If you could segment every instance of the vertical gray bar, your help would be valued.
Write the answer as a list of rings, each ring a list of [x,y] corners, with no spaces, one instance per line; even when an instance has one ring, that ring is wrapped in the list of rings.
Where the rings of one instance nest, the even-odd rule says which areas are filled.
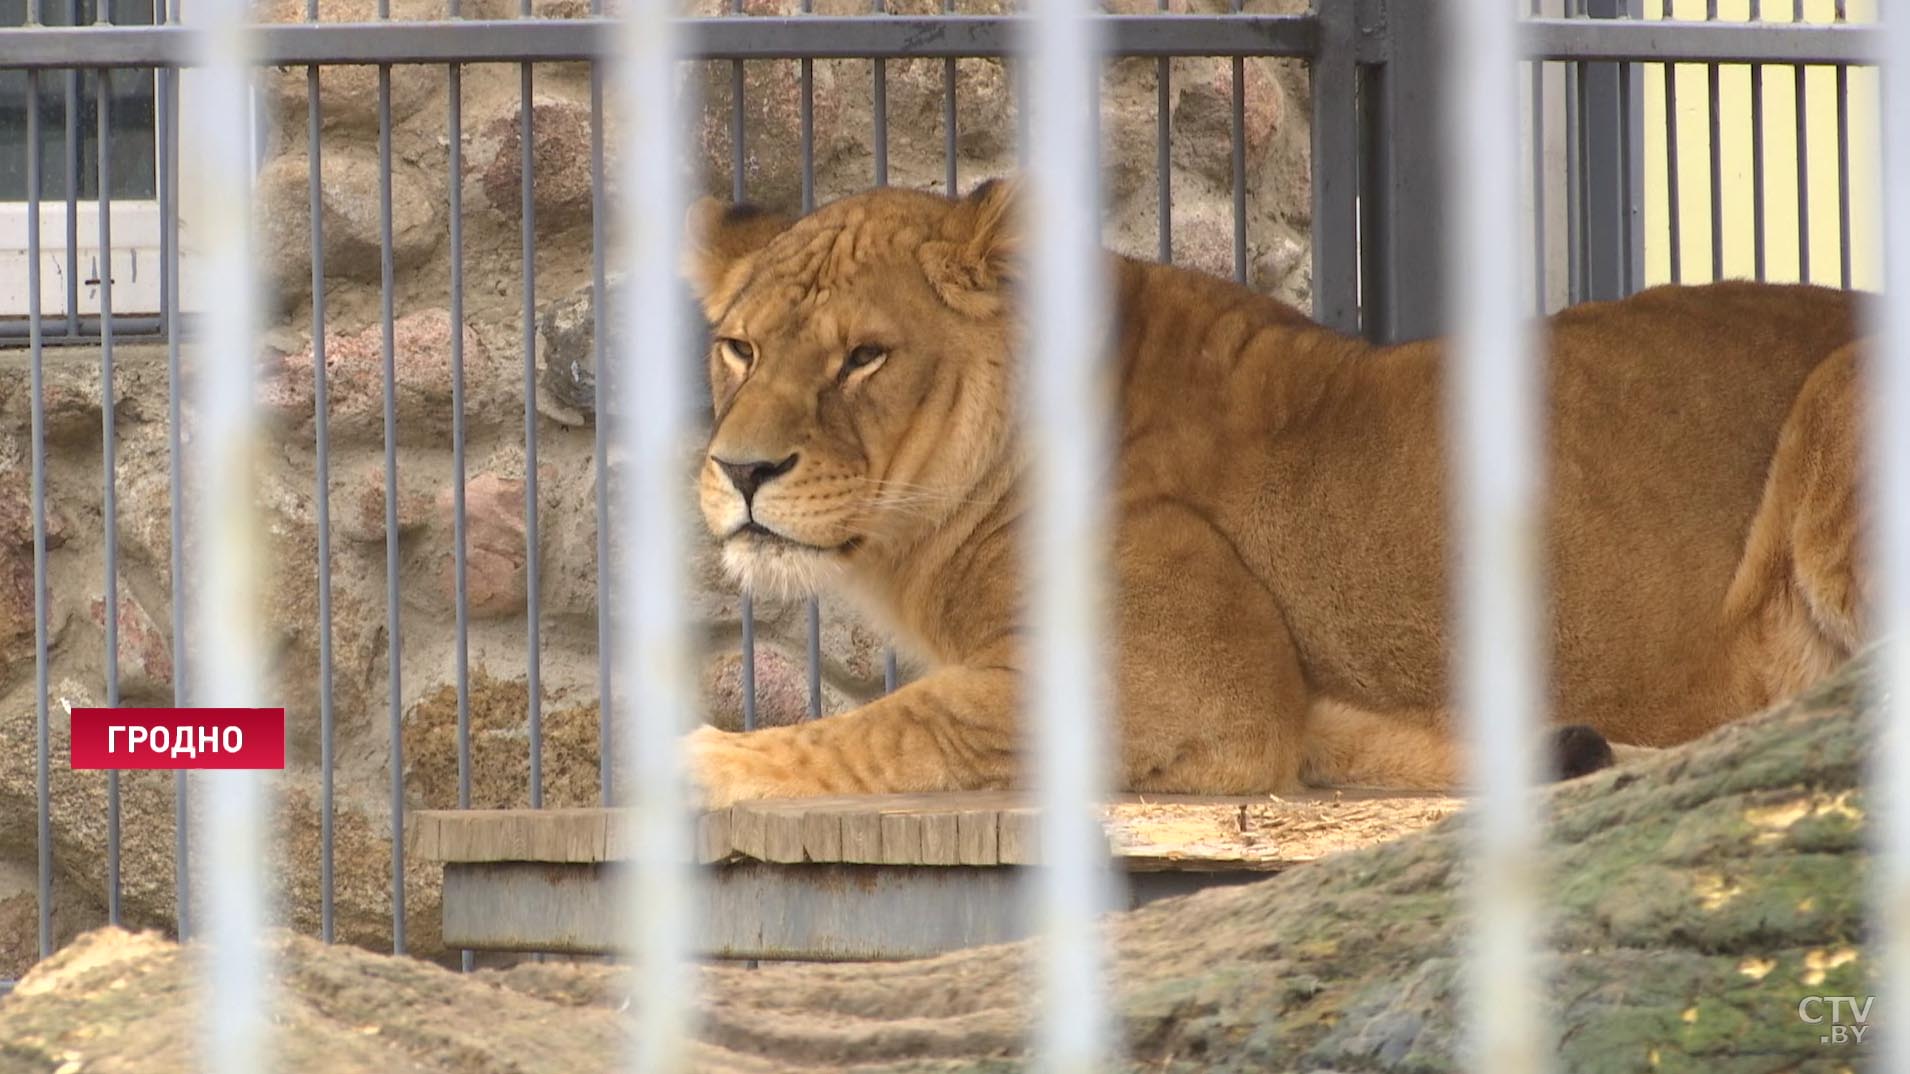
[[[1679,146],[1676,87],[1677,65],[1668,63],[1664,66],[1666,131],[1666,186],[1670,280],[1674,283],[1682,283],[1681,171],[1679,165]]]
[[[1763,281],[1766,277],[1764,146],[1764,64],[1752,64],[1750,69],[1752,198],[1753,248],[1754,261],[1753,274],[1756,280]],[[1751,0],[1749,15],[1751,22],[1763,21],[1762,0]]]
[[[1454,673],[1468,763],[1466,781],[1478,794],[1469,815],[1462,1009],[1464,1067],[1494,1074],[1538,1074],[1548,1068],[1542,978],[1536,953],[1542,874],[1535,865],[1541,834],[1530,796],[1537,774],[1538,736],[1545,696],[1541,589],[1542,471],[1536,460],[1541,427],[1540,368],[1531,351],[1526,317],[1503,297],[1523,291],[1519,227],[1506,207],[1517,203],[1517,55],[1512,12],[1505,5],[1477,2],[1451,5],[1453,18],[1437,41],[1451,58],[1446,74],[1447,213],[1454,223],[1449,251],[1453,364],[1443,418],[1454,442],[1454,535],[1457,552]]]
[[[879,188],[889,184],[889,137],[886,60],[878,58],[873,61],[873,96],[872,105],[874,125],[874,182]],[[884,693],[892,693],[896,687],[896,653],[891,644],[884,650]],[[878,14],[886,13],[886,0],[873,0],[873,11]],[[753,668],[749,668],[745,676],[746,686],[753,695]],[[746,629],[753,631],[753,624],[747,624]]]
[[[1318,14],[1322,36],[1319,52],[1310,67],[1312,112],[1313,319],[1347,334],[1361,331],[1359,283],[1359,131],[1357,49],[1357,11],[1350,3],[1321,4]]]
[[[1852,287],[1853,277],[1850,160],[1849,117],[1849,65],[1838,65],[1835,70],[1836,119],[1838,153],[1838,201],[1840,262],[1839,267],[1839,286],[1848,289]],[[1836,22],[1846,22],[1848,17],[1846,0],[1837,0],[1834,11]]]
[[[1157,259],[1164,264],[1173,262],[1172,239],[1171,99],[1171,58],[1163,56],[1156,60],[1157,99],[1156,104],[1157,254]],[[1168,12],[1168,0],[1157,0],[1157,11]],[[1316,157],[1315,167],[1317,172],[1318,162]]]
[[[1584,63],[1567,63],[1564,68],[1566,146],[1567,294],[1567,304],[1582,301],[1585,289],[1584,240],[1584,213],[1585,191],[1583,156],[1583,117],[1581,85]]]
[[[380,252],[381,271],[382,387],[383,397],[386,554],[388,612],[387,619],[389,679],[388,733],[389,737],[393,944],[394,954],[405,952],[403,748],[400,603],[397,460],[397,426],[395,396],[394,286],[392,211],[392,166],[390,97],[390,65],[379,65],[377,74]],[[380,0],[380,18],[387,16],[386,0]]]
[[[814,109],[813,60],[805,58],[799,61],[800,103],[801,208],[805,215],[815,209]],[[809,718],[816,718],[822,714],[821,665],[821,631],[819,598],[812,595],[806,601],[807,644],[806,663]],[[806,14],[812,10],[812,0],[801,0],[801,11]]]
[[[161,211],[161,257],[162,303],[167,331],[169,496],[169,559],[171,586],[171,633],[174,671],[173,701],[176,706],[189,705],[189,639],[185,628],[184,529],[188,523],[183,504],[183,489],[181,332],[179,222],[179,73],[171,68],[160,70],[162,97],[157,106],[156,131],[159,153],[158,181]],[[181,942],[191,937],[189,786],[187,771],[174,774],[174,865],[176,930]],[[162,0],[157,16],[172,24],[178,22],[177,5],[170,8]]]
[[[1883,700],[1876,756],[1869,772],[1868,791],[1875,805],[1870,832],[1875,859],[1870,880],[1872,943],[1865,955],[1877,959],[1876,992],[1885,1002],[1874,1023],[1899,1029],[1910,1024],[1910,313],[1898,292],[1897,300],[1877,303],[1880,347],[1865,367],[1868,412],[1863,419],[1871,478],[1866,489],[1876,516],[1869,547],[1876,564],[1875,608],[1881,658],[1873,695]],[[1879,143],[1883,160],[1883,191],[1901,191],[1910,179],[1910,9],[1894,0],[1876,5],[1887,45],[1881,80]],[[1910,208],[1898,197],[1883,197],[1885,280],[1899,290],[1910,277]],[[1882,1035],[1874,1071],[1910,1070],[1910,1035],[1900,1031]]]
[[[732,152],[732,202],[743,203],[747,194],[746,171],[746,142],[745,83],[743,62],[732,60],[731,73],[732,107],[730,121]],[[753,596],[745,591],[739,597],[739,617],[741,621],[741,680],[743,729],[752,731],[757,725],[757,702],[755,676],[755,630]],[[743,0],[733,0],[732,12],[740,15],[743,10]]]
[[[872,107],[874,123],[874,182],[877,187],[888,186],[889,152],[889,143],[886,60],[877,57],[873,62],[873,91]],[[886,0],[873,0],[873,11],[877,14],[886,14]]]
[[[320,66],[307,67],[308,196],[310,223],[315,442],[315,505],[317,540],[317,591],[319,626],[319,687],[321,764],[320,843],[321,938],[328,943],[335,939],[335,714],[333,694],[333,617],[331,575],[329,464],[329,394],[326,345],[326,302],[322,184],[322,115]],[[317,21],[317,0],[308,0],[307,21]]]
[[[1618,62],[1585,63],[1581,80],[1581,106],[1584,112],[1582,165],[1585,169],[1585,225],[1582,234],[1586,267],[1584,299],[1598,301],[1623,297],[1627,291],[1631,196],[1627,155],[1630,123],[1624,82],[1628,73]],[[1626,15],[1624,0],[1588,0],[1587,13],[1593,19],[1617,19]]]
[[[610,306],[617,323],[609,365],[621,371],[610,407],[620,458],[629,461],[618,481],[616,517],[625,552],[618,558],[614,635],[629,684],[617,699],[627,838],[634,858],[619,876],[620,955],[628,961],[621,1069],[638,1074],[677,1074],[690,1066],[689,1034],[698,979],[687,950],[697,913],[680,738],[696,723],[696,652],[686,611],[685,566],[690,557],[679,449],[689,406],[691,331],[675,286],[683,212],[679,189],[682,140],[678,116],[702,114],[694,98],[676,107],[677,40],[667,0],[636,0],[616,23],[612,103],[622,122],[618,172],[627,177],[613,213],[629,286]]]
[[[1443,55],[1423,45],[1438,33],[1440,15],[1454,0],[1423,0],[1387,8],[1387,56],[1373,95],[1378,118],[1366,148],[1371,170],[1366,193],[1375,202],[1361,236],[1374,261],[1362,284],[1367,335],[1384,343],[1438,334],[1444,321],[1444,219],[1427,207],[1441,204],[1442,179],[1439,165],[1443,152],[1438,117]]]
[[[464,363],[464,261],[462,183],[449,181],[449,310],[452,329],[450,347],[453,405],[453,460],[455,671],[457,695],[457,801],[459,809],[470,809],[472,769],[470,734],[468,553],[466,422]],[[449,176],[462,176],[462,65],[452,63],[447,70]],[[460,952],[460,969],[468,973],[475,968],[475,952],[467,949]],[[450,0],[450,15],[460,17],[459,0]]]
[[[1621,66],[1621,108],[1626,162],[1623,197],[1628,225],[1625,232],[1625,294],[1631,294],[1643,288],[1647,270],[1646,185],[1645,63],[1628,61]],[[1645,0],[1624,0],[1626,18],[1643,19]]]
[[[1724,246],[1723,180],[1722,167],[1720,99],[1720,64],[1707,64],[1707,96],[1709,175],[1709,194],[1711,238],[1711,261],[1710,280],[1720,280],[1725,277]],[[1717,0],[1707,0],[1707,21],[1714,21],[1718,19]]]
[[[64,335],[69,339],[79,335],[79,282],[78,223],[77,210],[81,162],[80,131],[81,86],[79,71],[71,69],[65,71],[64,155],[66,272],[66,320]],[[79,26],[79,0],[67,0],[66,11],[68,26]]]
[[[945,192],[951,198],[959,193],[957,90],[957,60],[953,57],[944,58],[944,80]],[[944,14],[954,12],[954,0],[942,0],[941,9]]]
[[[98,69],[98,104],[96,109],[99,312],[101,344],[102,466],[102,521],[104,530],[103,597],[105,686],[107,707],[119,706],[118,537],[116,482],[116,423],[112,287],[111,188],[111,71]],[[119,771],[107,771],[107,826],[108,920],[118,926],[121,915],[121,809]],[[109,6],[102,2],[99,9],[103,20]]]
[[[802,209],[805,214],[814,209],[816,203],[814,149],[814,59],[806,57],[799,59],[800,117],[799,145],[802,164],[801,175],[801,197]],[[812,0],[801,0],[800,11],[806,15],[812,11]]]
[[[539,490],[536,390],[536,310],[533,64],[520,64],[520,165],[522,332],[524,403],[526,563],[527,685],[529,755],[529,798],[532,809],[543,805],[541,677],[541,638]],[[531,15],[531,0],[522,0],[523,17]]]
[[[1032,1068],[1045,1074],[1079,1074],[1116,1067],[1122,1047],[1109,1019],[1110,986],[1097,922],[1115,898],[1097,807],[1111,780],[1104,708],[1111,684],[1101,655],[1106,626],[1099,614],[1108,561],[1105,486],[1094,478],[1111,455],[1110,422],[1100,393],[1084,390],[1107,359],[1108,281],[1101,249],[1097,79],[1104,55],[1101,34],[1084,17],[1097,7],[1089,0],[1033,0],[1025,53],[1038,109],[1031,118],[1026,215],[1031,242],[1026,292],[1029,308],[1041,311],[1022,344],[1029,391],[1019,419],[1031,443],[1033,502],[1026,548],[1030,564],[1029,678],[1024,707],[1030,720],[1044,866],[1028,871],[1040,958]]]
[[[819,599],[810,596],[806,605],[807,641],[807,692],[808,716],[813,719],[822,716],[820,629]]]
[[[745,70],[743,60],[731,60],[731,112],[730,123],[732,158],[732,201],[742,203],[746,193],[747,138],[745,104]],[[744,0],[732,0],[732,14],[742,15]]]
[[[1245,88],[1244,57],[1234,56],[1231,60],[1231,114],[1230,118],[1231,158],[1231,202],[1234,275],[1237,282],[1245,283],[1248,278],[1246,199],[1245,110]],[[1235,14],[1244,11],[1244,0],[1231,0],[1231,9]]]
[[[596,580],[598,635],[599,755],[600,804],[608,809],[617,803],[613,769],[614,730],[612,694],[611,576],[609,530],[608,404],[612,396],[608,386],[609,372],[605,359],[608,295],[606,289],[605,235],[606,215],[603,71],[601,63],[592,63],[590,88],[591,130],[592,298],[594,394],[593,450],[595,457]],[[602,0],[592,0],[592,13],[602,15]]]
[[[1017,167],[1024,170],[1028,167],[1030,136],[1030,84],[1032,80],[1027,71],[1028,64],[1017,58],[1009,70],[1009,74],[1014,93],[1016,112],[1016,136]]]
[[[1810,214],[1807,97],[1807,66],[1799,64],[1793,66],[1795,134],[1795,154],[1797,177],[1798,278],[1800,282],[1809,283],[1812,279],[1810,241],[1811,237]],[[1805,0],[1793,0],[1793,21],[1799,23],[1805,22]]]
[[[758,724],[755,656],[756,643],[752,596],[746,591],[741,598],[740,616],[741,620],[741,679],[743,730],[755,730]]]
[[[198,552],[190,564],[194,581],[188,628],[197,645],[194,674],[200,701],[213,706],[255,706],[263,700],[267,659],[262,600],[267,543],[255,501],[261,440],[254,385],[259,307],[252,251],[252,162],[248,150],[254,70],[247,53],[246,0],[195,0],[190,9],[199,56],[193,122],[181,125],[187,215],[196,231],[195,292],[210,296],[195,353],[191,474]],[[207,942],[194,955],[208,987],[199,1006],[200,1066],[210,1074],[249,1074],[272,1067],[271,985],[265,932],[269,914],[263,885],[265,829],[272,803],[258,771],[214,771],[201,774],[208,792],[204,836],[207,853]]]
[[[1530,87],[1530,128],[1532,209],[1531,232],[1533,247],[1532,273],[1535,315],[1543,316],[1547,312],[1548,302],[1547,290],[1546,195],[1545,191],[1547,174],[1545,127],[1545,111],[1546,99],[1544,78],[1547,65],[1542,61],[1534,60],[1529,63]],[[1544,16],[1543,0],[1531,0],[1528,13],[1535,17]]]
[[[38,949],[41,960],[52,954],[52,837],[50,819],[49,753],[47,565],[45,497],[45,422],[41,296],[41,188],[44,164],[41,151],[39,71],[27,71],[27,224],[30,364],[31,484],[34,558],[35,672],[35,761]]]

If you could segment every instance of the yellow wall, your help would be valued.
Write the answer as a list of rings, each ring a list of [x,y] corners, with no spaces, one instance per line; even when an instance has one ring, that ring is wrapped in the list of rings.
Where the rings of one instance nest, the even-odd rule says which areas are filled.
[[[1766,272],[1773,281],[1799,279],[1799,210],[1794,67],[1767,66],[1763,69]],[[1676,66],[1681,270],[1685,281],[1713,279],[1708,78],[1703,65]],[[1836,76],[1832,67],[1808,67],[1803,97],[1806,126],[1810,276],[1813,282],[1835,285],[1840,282],[1839,176]],[[1720,152],[1722,188],[1724,278],[1754,275],[1754,222],[1750,67],[1722,66],[1719,79]],[[1880,283],[1877,82],[1874,69],[1852,69],[1849,74],[1850,192],[1853,286],[1875,289]],[[1651,284],[1670,280],[1670,234],[1663,65],[1644,70],[1646,274]],[[1704,19],[1706,0],[1646,0],[1647,18]],[[1806,21],[1832,22],[1834,0],[1807,0]],[[1721,0],[1720,18],[1741,21],[1749,17],[1750,0]],[[1851,0],[1847,10],[1852,21],[1873,21],[1877,0]],[[1766,21],[1789,21],[1792,0],[1764,0]]]

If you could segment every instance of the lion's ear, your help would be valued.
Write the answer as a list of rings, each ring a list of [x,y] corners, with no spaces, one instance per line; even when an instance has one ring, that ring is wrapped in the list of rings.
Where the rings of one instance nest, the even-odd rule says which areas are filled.
[[[697,200],[689,209],[685,226],[686,248],[683,270],[701,300],[707,302],[722,290],[734,269],[765,246],[793,222],[790,218],[750,204],[729,205],[707,196]]]
[[[983,183],[953,207],[942,228],[941,237],[923,244],[920,260],[931,284],[951,307],[976,316],[988,316],[1000,309],[1003,288],[1019,276],[1022,241],[1019,182],[997,179]]]

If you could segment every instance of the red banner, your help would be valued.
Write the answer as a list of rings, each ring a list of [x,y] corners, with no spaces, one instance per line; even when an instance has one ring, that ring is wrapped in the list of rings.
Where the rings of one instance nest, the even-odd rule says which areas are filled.
[[[71,767],[76,770],[125,769],[281,769],[285,768],[285,710],[281,708],[193,708],[76,708],[71,711]]]

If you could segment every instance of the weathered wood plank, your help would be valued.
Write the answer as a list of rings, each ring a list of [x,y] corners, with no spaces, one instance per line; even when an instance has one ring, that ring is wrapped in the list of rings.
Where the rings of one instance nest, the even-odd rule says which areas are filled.
[[[884,811],[880,816],[880,849],[881,863],[889,865],[912,865],[921,864],[922,828],[920,815],[907,812]]]
[[[920,833],[919,855],[921,864],[933,866],[952,866],[961,864],[959,829],[960,818],[969,814],[963,813],[938,812],[922,814],[918,817]]]
[[[842,860],[847,863],[861,863],[878,864],[882,862],[881,815],[869,812],[839,812],[842,853]]]
[[[725,861],[734,856],[734,844],[730,828],[731,811],[723,810],[704,813],[697,819],[697,861],[702,864],[708,864]],[[627,853],[619,856],[627,857]]]
[[[697,819],[695,859],[706,863],[745,858],[776,863],[825,862],[910,865],[1020,865],[1037,863],[1037,814],[1027,794],[982,791],[974,794],[902,795],[773,800],[747,803]],[[1319,793],[1280,797],[1118,796],[1101,808],[1111,856],[1128,871],[1274,870],[1343,850],[1373,845],[1426,827],[1459,808],[1460,800],[1435,795]],[[407,840],[411,856],[424,861],[586,863],[627,858],[629,852],[617,830],[615,811],[596,809],[418,811],[411,814]]]
[[[999,823],[999,811],[965,811],[957,816],[957,855],[959,863],[964,865],[991,866],[999,863],[997,838]]]
[[[730,825],[732,848],[739,855],[763,861],[766,853],[765,840],[766,830],[765,815],[759,810],[731,810],[730,815]]]
[[[782,803],[777,806],[758,811],[763,825],[763,853],[758,860],[776,863],[799,863],[806,860],[804,837],[805,810],[798,803]]]
[[[998,861],[1004,865],[1027,865],[1038,864],[1037,843],[1039,816],[1032,808],[1003,810],[998,814],[997,847]]]
[[[838,862],[848,860],[843,857],[843,824],[841,813],[812,811],[804,813],[802,821],[802,839],[805,856],[814,862]]]

